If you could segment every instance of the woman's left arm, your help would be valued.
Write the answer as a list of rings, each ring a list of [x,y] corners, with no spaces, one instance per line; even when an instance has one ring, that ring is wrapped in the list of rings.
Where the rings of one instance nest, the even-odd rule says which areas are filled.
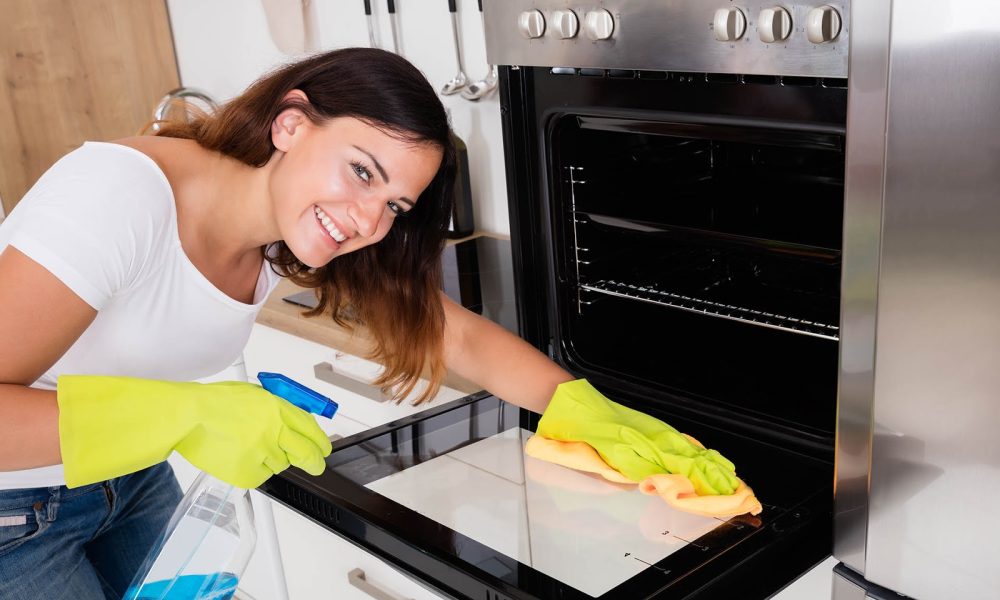
[[[496,324],[462,307],[441,293],[445,314],[444,355],[446,365],[453,372],[481,386],[499,398],[537,413],[543,412],[558,385],[575,378],[528,343]]]

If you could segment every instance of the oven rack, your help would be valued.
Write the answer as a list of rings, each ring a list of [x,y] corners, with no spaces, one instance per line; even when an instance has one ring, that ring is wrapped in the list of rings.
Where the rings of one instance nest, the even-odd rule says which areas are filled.
[[[750,308],[737,306],[689,296],[655,288],[651,286],[643,286],[606,279],[592,283],[580,284],[580,289],[601,294],[646,302],[714,317],[727,319],[773,329],[835,341],[839,341],[839,326],[811,321]]]

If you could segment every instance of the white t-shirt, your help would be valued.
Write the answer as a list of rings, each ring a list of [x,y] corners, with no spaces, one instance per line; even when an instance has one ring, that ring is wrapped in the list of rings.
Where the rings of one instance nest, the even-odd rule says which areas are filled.
[[[59,160],[41,177],[0,226],[0,253],[10,244],[48,270],[98,312],[95,320],[68,350],[32,387],[54,390],[59,374],[119,375],[178,381],[194,380],[220,372],[240,357],[262,304],[280,279],[265,261],[258,279],[253,304],[243,304],[220,291],[191,263],[180,245],[173,192],[163,172],[151,158],[133,148],[111,143],[88,142]],[[62,465],[0,473],[0,490],[64,485]],[[31,295],[31,288],[18,291]]]

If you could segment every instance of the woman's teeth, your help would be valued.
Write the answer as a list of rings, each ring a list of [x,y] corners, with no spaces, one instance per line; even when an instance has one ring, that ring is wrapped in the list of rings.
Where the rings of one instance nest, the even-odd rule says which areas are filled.
[[[326,229],[329,234],[336,242],[341,243],[347,240],[347,236],[340,231],[333,223],[322,209],[317,206],[314,206],[314,212],[321,225]]]

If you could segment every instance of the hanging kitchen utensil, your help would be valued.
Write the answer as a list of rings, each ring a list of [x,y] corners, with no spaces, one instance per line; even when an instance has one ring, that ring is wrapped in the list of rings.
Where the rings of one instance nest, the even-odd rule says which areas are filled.
[[[476,101],[489,95],[497,88],[498,82],[498,71],[496,65],[489,65],[490,70],[488,75],[483,79],[468,84],[461,94],[463,98],[472,101]]]
[[[364,0],[364,7],[367,23],[370,46],[372,48],[376,48],[379,46],[376,42],[375,34],[372,15],[371,0]]]
[[[454,43],[458,68],[458,73],[448,82],[444,86],[440,92],[444,95],[451,95],[457,93],[465,87],[467,82],[467,78],[464,72],[459,33],[457,11],[456,0],[448,0],[449,10],[451,15]]]
[[[477,101],[482,98],[487,96],[495,90],[498,84],[498,73],[496,65],[488,64],[488,73],[485,78],[468,84],[465,89],[461,92],[462,97],[471,101]],[[486,28],[482,5],[482,0],[478,0],[478,6],[485,36]]]
[[[388,11],[390,16],[390,21],[393,40],[394,53],[400,54],[399,29],[396,13],[395,0],[387,0]]]

